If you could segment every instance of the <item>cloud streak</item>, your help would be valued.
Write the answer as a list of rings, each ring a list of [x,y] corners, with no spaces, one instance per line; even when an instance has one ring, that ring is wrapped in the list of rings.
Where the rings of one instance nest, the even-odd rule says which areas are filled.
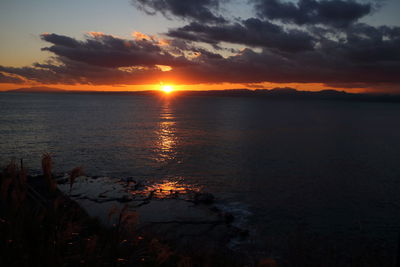
[[[0,72],[0,83],[9,83],[20,84],[24,82],[24,80],[17,77],[10,76],[8,75],[3,74],[5,73]]]
[[[216,45],[223,42],[246,45],[252,47],[262,47],[284,51],[293,52],[313,49],[314,38],[307,32],[300,30],[286,30],[282,27],[267,21],[262,21],[256,18],[250,18],[239,23],[219,25],[206,25],[195,22],[180,28],[171,30],[167,33],[170,37],[179,38],[197,42],[203,42]]]
[[[60,57],[64,57],[71,60],[79,62],[83,62],[91,65],[103,67],[117,67],[140,66],[166,65],[173,66],[183,65],[188,63],[184,58],[174,57],[153,40],[149,39],[129,40],[118,38],[113,36],[100,33],[89,33],[86,37],[86,41],[78,41],[70,37],[54,34],[44,34],[40,37],[45,41],[52,44],[52,46],[43,48],[42,50],[51,52]]]
[[[372,7],[370,3],[361,3],[351,0],[324,0],[320,1],[314,0],[300,0],[296,3],[290,2],[283,2],[280,0],[251,0],[255,5],[256,14],[261,18],[276,20],[280,20],[287,23],[294,23],[299,25],[310,24],[322,24],[337,27],[346,27],[372,12]]]
[[[172,15],[180,18],[202,22],[213,23],[222,23],[227,21],[220,15],[215,14],[219,7],[220,1],[216,0],[150,0],[132,0],[132,3],[137,7],[145,12],[150,15],[154,15],[158,12],[169,18],[171,14]]]

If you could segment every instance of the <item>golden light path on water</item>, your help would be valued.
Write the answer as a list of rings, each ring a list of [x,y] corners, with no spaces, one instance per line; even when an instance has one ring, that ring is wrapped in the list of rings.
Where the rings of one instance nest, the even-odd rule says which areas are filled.
[[[159,123],[158,127],[155,131],[156,141],[155,148],[157,152],[156,161],[166,166],[169,161],[174,161],[178,152],[177,147],[179,140],[176,127],[176,116],[172,107],[172,95],[166,94],[162,98],[160,104]],[[149,184],[139,191],[132,191],[131,194],[138,195],[151,195],[155,198],[171,198],[186,195],[200,191],[201,187],[191,184],[185,183],[185,179],[182,177],[170,177],[162,180],[162,181]]]
[[[134,190],[130,192],[133,195],[139,195],[147,197],[163,199],[170,198],[183,197],[186,195],[192,194],[201,191],[201,187],[195,185],[185,184],[182,180],[176,181],[172,181],[167,179],[160,182],[150,184],[140,191]]]
[[[159,153],[159,157],[157,160],[160,162],[164,162],[173,159],[176,153],[177,138],[176,133],[175,125],[176,123],[176,119],[173,113],[171,108],[171,104],[170,100],[165,98],[163,101],[160,114],[160,119],[159,128],[157,132],[158,138],[158,142],[157,142]]]

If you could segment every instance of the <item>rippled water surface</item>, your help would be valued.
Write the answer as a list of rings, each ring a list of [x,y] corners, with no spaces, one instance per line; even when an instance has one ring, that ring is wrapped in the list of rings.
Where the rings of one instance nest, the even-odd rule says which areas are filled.
[[[251,98],[229,97],[176,97],[117,95],[53,94],[2,94],[0,96],[0,154],[3,164],[11,157],[23,158],[32,169],[38,169],[41,152],[50,152],[54,158],[56,170],[67,171],[81,164],[90,175],[129,176],[150,180],[191,185],[213,193],[222,201],[246,211],[249,229],[267,236],[287,236],[297,225],[304,225],[311,231],[331,234],[342,233],[352,236],[362,231],[372,238],[376,236],[385,240],[396,240],[400,222],[400,104],[327,101],[283,101]]]

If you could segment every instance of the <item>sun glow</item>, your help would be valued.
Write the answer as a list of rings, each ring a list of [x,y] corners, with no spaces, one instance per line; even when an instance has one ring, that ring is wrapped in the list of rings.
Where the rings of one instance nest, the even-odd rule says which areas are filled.
[[[169,92],[170,94],[173,90],[173,87],[169,85],[163,85],[162,87],[162,91],[163,91],[168,94]]]

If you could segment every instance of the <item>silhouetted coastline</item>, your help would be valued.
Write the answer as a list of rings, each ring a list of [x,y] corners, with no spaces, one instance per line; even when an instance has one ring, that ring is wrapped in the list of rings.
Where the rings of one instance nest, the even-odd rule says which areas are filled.
[[[391,102],[395,103],[400,102],[400,95],[383,93],[351,93],[330,89],[318,91],[303,91],[288,87],[281,88],[280,87],[272,89],[258,89],[254,90],[246,89],[207,90],[178,90],[173,93],[174,96],[185,97],[253,97],[269,99],[307,100],[329,100],[350,101],[373,102]],[[157,90],[133,91],[85,91],[65,90],[57,88],[43,87],[33,87],[29,88],[22,88],[5,91],[2,93],[23,93],[74,94],[85,94],[108,95],[134,95],[143,96],[160,95],[161,91]]]

